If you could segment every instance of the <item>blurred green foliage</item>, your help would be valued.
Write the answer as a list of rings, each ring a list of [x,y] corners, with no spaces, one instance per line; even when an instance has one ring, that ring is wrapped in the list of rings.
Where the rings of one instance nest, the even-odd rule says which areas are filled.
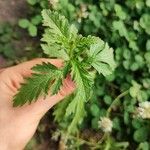
[[[46,0],[27,0],[27,2],[29,5],[27,16],[30,16],[27,18],[23,18],[19,20],[18,24],[21,28],[26,29],[27,29],[30,36],[32,37],[36,37],[38,34],[38,27],[41,26],[42,19],[41,14],[41,10],[45,8],[48,8],[48,1]]]
[[[81,126],[81,129],[86,128],[92,128],[95,130],[99,130],[98,125],[99,118],[106,115],[107,111],[111,104],[117,96],[127,90],[129,91],[113,108],[110,115],[113,122],[113,131],[112,138],[113,143],[125,141],[129,143],[129,147],[125,147],[124,149],[129,149],[146,150],[150,149],[150,121],[141,119],[134,118],[135,109],[139,102],[150,100],[150,0],[127,0],[123,1],[119,0],[75,0],[77,1],[69,0],[52,0],[48,3],[48,0],[27,0],[28,4],[29,4],[28,17],[24,18],[19,21],[19,26],[28,30],[30,36],[37,36],[41,37],[41,20],[40,11],[44,8],[50,8],[58,11],[67,17],[71,23],[75,23],[81,33],[85,35],[92,34],[98,36],[109,43],[114,49],[117,66],[116,71],[105,79],[102,75],[96,77],[96,84],[95,93],[90,101],[87,105],[87,116],[84,122]],[[65,123],[64,122],[59,124],[65,127]]]
[[[12,26],[10,24],[6,23],[0,23],[0,54],[9,59],[14,59],[15,57],[14,47],[12,41],[12,40],[16,38],[17,36],[13,30]]]

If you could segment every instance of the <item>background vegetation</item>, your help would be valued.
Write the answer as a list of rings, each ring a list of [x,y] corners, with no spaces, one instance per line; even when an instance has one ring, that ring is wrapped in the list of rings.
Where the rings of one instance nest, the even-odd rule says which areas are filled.
[[[26,18],[20,18],[17,25],[13,26],[0,24],[0,54],[10,62],[8,65],[20,62],[20,61],[36,57],[42,56],[40,49],[40,39],[43,32],[42,24],[41,11],[44,8],[50,8],[58,11],[69,19],[70,23],[75,23],[78,28],[83,35],[87,35],[90,34],[98,36],[108,43],[114,50],[117,67],[114,73],[106,78],[102,76],[97,75],[95,92],[91,100],[87,105],[87,116],[80,128],[79,134],[75,136],[69,136],[68,142],[64,141],[65,131],[61,129],[65,128],[65,122],[59,122],[58,127],[49,121],[51,117],[51,113],[49,113],[39,127],[38,132],[38,138],[32,140],[27,149],[36,149],[37,143],[42,143],[45,139],[50,142],[51,139],[45,135],[45,131],[48,131],[50,136],[53,134],[53,140],[55,139],[55,149],[58,149],[58,142],[61,148],[67,147],[67,149],[90,149],[121,150],[121,149],[128,150],[132,149],[143,150],[150,150],[150,120],[135,117],[136,108],[140,102],[149,101],[150,99],[150,0],[101,0],[58,0],[27,0],[28,5],[27,16]],[[113,129],[111,134],[109,135],[104,134],[100,129],[98,125],[99,118],[107,115],[113,122]],[[32,41],[24,47],[25,55],[21,55],[21,59],[13,46],[14,40],[17,40],[25,34]]]

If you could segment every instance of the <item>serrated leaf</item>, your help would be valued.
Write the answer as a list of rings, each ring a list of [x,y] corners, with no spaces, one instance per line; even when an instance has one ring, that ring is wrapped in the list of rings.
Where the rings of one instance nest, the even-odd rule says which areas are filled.
[[[76,43],[77,48],[81,49],[81,47],[83,51],[85,48],[89,48],[91,44],[95,43],[96,37],[92,36],[88,35],[90,36],[84,37],[82,35],[78,35],[80,36],[77,36]]]
[[[100,74],[102,73],[104,76],[109,75],[114,71],[116,64],[115,66],[115,62],[113,56],[113,49],[109,48],[108,44],[106,43],[105,45],[104,42],[101,40],[100,40],[95,44],[91,45],[89,53],[89,57],[90,56],[92,60],[91,64],[98,72]]]
[[[66,78],[66,77],[69,73],[71,69],[71,65],[70,62],[68,63],[66,63],[63,70],[63,77]]]
[[[32,70],[38,72],[43,73],[47,73],[53,70],[58,70],[58,68],[52,64],[51,63],[47,63],[43,62],[42,64],[38,64],[32,68]]]
[[[20,89],[19,88],[19,93],[16,94],[13,101],[13,106],[21,106],[26,103],[30,103],[34,100],[38,100],[36,99],[41,95],[46,95],[49,89],[49,87],[51,80],[51,75],[49,74],[32,74],[32,77],[26,79],[26,83],[24,85],[23,83]]]
[[[75,97],[72,101],[68,106],[66,110],[66,114],[69,113],[69,109],[71,109],[70,105],[71,106],[74,105],[72,108],[74,108],[73,111],[74,109],[73,113],[73,115],[74,113],[73,118],[69,126],[68,127],[68,133],[76,133],[78,129],[79,128],[77,128],[80,123],[81,123],[83,119],[86,114],[86,112],[84,107],[85,103],[84,105],[84,100],[78,92]]]
[[[68,128],[68,132],[73,133],[77,130],[77,125],[83,120],[83,116],[85,116],[85,112],[84,105],[85,101],[89,100],[91,92],[91,88],[93,84],[92,79],[92,78],[88,72],[82,68],[82,65],[77,63],[78,62],[72,62],[72,77],[74,80],[76,84],[77,88],[74,99],[71,101],[66,110],[66,116],[71,116],[69,115],[74,114],[73,120],[72,121]]]
[[[69,45],[70,36],[73,34],[70,28],[69,24],[67,20],[64,16],[59,15],[57,12],[53,12],[49,10],[44,10],[43,9],[42,14],[44,20],[43,23],[44,25],[49,27],[50,28],[46,29],[42,39],[43,42],[46,42],[46,44],[43,44],[41,45],[43,49],[45,54],[47,54],[51,57],[55,57],[59,58],[68,59],[68,55],[66,49],[67,49],[67,45]]]
[[[69,96],[65,98],[65,99],[55,106],[54,113],[53,114],[55,117],[55,121],[62,121],[62,118],[66,118],[64,117],[66,110],[66,109],[68,105],[72,99],[72,95]]]
[[[49,45],[45,44],[41,44],[41,46],[45,54],[46,54],[52,58],[61,58],[65,60],[68,60],[70,58],[68,56],[62,48],[60,51],[60,47],[56,44]]]
[[[16,106],[20,106],[28,102],[29,103],[30,103],[35,100],[41,95],[43,96],[47,95],[49,90],[50,86],[57,86],[57,88],[55,88],[55,93],[57,93],[60,88],[61,84],[58,84],[56,80],[57,76],[61,74],[61,71],[59,70],[53,65],[49,63],[42,63],[44,64],[39,64],[34,67],[33,66],[33,71],[35,71],[36,72],[32,74],[32,77],[27,78],[24,84],[22,84],[21,88],[20,88],[18,93],[14,96],[13,105]]]
[[[70,123],[68,126],[69,133],[74,133],[78,130],[78,126],[82,121],[86,114],[85,107],[85,103],[90,99],[95,76],[96,72],[94,68],[100,73],[107,75],[111,73],[114,69],[115,65],[113,57],[113,50],[109,48],[108,44],[96,37],[92,36],[82,37],[84,36],[78,34],[77,28],[73,25],[70,26],[66,18],[62,16],[56,12],[49,10],[42,10],[43,21],[43,25],[47,27],[41,40],[43,42],[41,46],[45,54],[46,54],[52,58],[59,58],[64,60],[64,65],[60,68],[55,67],[51,64],[45,63],[33,67],[34,74],[26,80],[25,84],[21,87],[20,91],[16,96],[14,100],[14,105],[22,105],[27,102],[31,102],[39,97],[39,95],[47,95],[49,88],[52,94],[57,94],[61,87],[63,79],[66,78],[69,73],[71,73],[72,80],[76,83],[76,89],[70,98],[61,103],[56,107],[54,115],[56,115],[55,119],[63,124],[63,127],[67,125],[69,119]],[[99,114],[102,115],[106,114],[106,110],[104,109],[100,111],[93,109],[95,117]],[[40,21],[36,22],[36,18],[31,20],[33,24],[38,24]]]
[[[46,9],[42,11],[42,16],[44,20],[43,22],[44,26],[47,26],[51,27],[49,28],[51,32],[52,33],[57,35],[61,35],[65,37],[69,37],[70,27],[69,29],[69,24],[66,18],[65,17],[60,15],[56,12],[50,11],[52,10],[46,10]]]
[[[92,79],[92,78],[88,72],[77,63],[76,62],[72,63],[72,77],[74,80],[77,87],[77,89],[75,93],[76,96],[75,97],[72,101],[68,106],[66,112],[66,116],[69,116],[70,115],[75,111],[77,103],[76,105],[77,98],[78,99],[82,99],[80,100],[85,102],[85,101],[89,100],[91,93],[91,88],[93,84]]]
[[[52,85],[51,90],[52,95],[57,94],[60,89],[60,88],[62,84],[62,77],[57,77],[56,81],[55,79],[55,84]]]
[[[83,97],[83,98],[85,101],[89,99],[90,97],[91,92],[91,88],[93,85],[93,78],[90,73],[83,68],[82,64],[77,63],[79,62],[73,61],[72,64],[72,73],[71,73],[73,80],[74,80],[77,87],[77,88],[81,89],[79,91],[80,96]]]

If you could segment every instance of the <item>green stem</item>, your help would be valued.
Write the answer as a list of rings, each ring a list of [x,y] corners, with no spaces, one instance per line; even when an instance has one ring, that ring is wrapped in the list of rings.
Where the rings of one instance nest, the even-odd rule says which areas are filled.
[[[67,139],[71,139],[70,138],[81,142],[82,143],[89,145],[87,146],[92,146],[94,150],[95,149],[98,149],[102,147],[100,145],[106,138],[107,140],[106,146],[104,150],[109,150],[111,146],[109,136],[110,136],[109,133],[104,133],[104,134],[101,139],[98,143],[92,143],[83,139],[79,138],[79,134],[77,137],[67,134]],[[126,90],[126,91],[117,96],[117,98],[115,99],[107,110],[107,112],[106,116],[109,117],[112,110],[112,109],[117,102],[123,97],[128,94],[129,90]]]
[[[117,97],[112,103],[110,106],[107,110],[107,112],[106,116],[109,117],[113,107],[114,107],[115,104],[116,106],[116,102],[117,104],[119,100],[123,97],[128,94],[129,90],[126,90],[126,91],[122,93],[118,96]]]
[[[107,141],[106,146],[104,150],[109,150],[110,148],[110,142],[109,144]]]
[[[100,144],[104,142],[102,141],[106,140],[104,139],[107,138],[108,134],[107,136],[108,133],[104,133],[104,134],[98,143]]]
[[[129,90],[126,90],[126,91],[117,96],[117,97],[112,103],[107,110],[107,112],[106,116],[109,117],[112,110],[112,109],[117,102],[123,97],[128,94]],[[101,139],[98,143],[101,144],[107,137],[108,139],[109,134],[108,136],[108,133],[104,133],[104,134]]]
[[[124,149],[128,147],[129,145],[129,143],[127,142],[119,142],[114,144],[116,145],[114,146],[119,147],[123,147]]]

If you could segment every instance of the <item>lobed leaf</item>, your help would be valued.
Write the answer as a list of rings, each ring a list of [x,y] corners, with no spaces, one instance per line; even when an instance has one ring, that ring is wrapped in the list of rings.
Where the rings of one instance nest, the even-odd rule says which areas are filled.
[[[39,96],[45,96],[47,95],[49,90],[51,86],[53,87],[51,90],[52,93],[55,94],[59,91],[60,87],[61,87],[63,78],[59,78],[59,81],[57,77],[63,77],[62,74],[61,70],[59,70],[53,65],[49,63],[42,63],[44,64],[39,64],[32,68],[33,71],[35,71],[35,73],[33,73],[31,77],[27,78],[24,84],[22,84],[21,88],[20,88],[18,93],[14,96],[13,105],[14,106],[21,106],[28,102],[29,103],[30,103],[35,100],[37,100]]]
[[[68,36],[69,38],[70,28],[68,21],[65,17],[58,14],[58,12],[50,11],[52,10],[46,10],[46,9],[42,11],[43,23],[44,26],[48,26],[51,33],[53,33],[55,35],[61,35],[67,38]]]
[[[115,63],[113,55],[113,49],[109,47],[107,43],[103,44],[105,43],[101,40],[100,40],[95,44],[91,45],[89,53],[89,55],[92,59],[91,65],[97,70],[100,75],[102,73],[104,76],[109,75],[114,71],[116,65],[115,64]]]
[[[32,74],[32,77],[26,79],[26,80],[25,84],[22,84],[21,88],[20,88],[18,93],[14,96],[13,105],[14,106],[21,106],[28,102],[29,103],[30,103],[34,100],[38,100],[36,99],[41,95],[46,96],[44,95],[48,94],[49,86],[52,80],[52,78],[50,74]]]

